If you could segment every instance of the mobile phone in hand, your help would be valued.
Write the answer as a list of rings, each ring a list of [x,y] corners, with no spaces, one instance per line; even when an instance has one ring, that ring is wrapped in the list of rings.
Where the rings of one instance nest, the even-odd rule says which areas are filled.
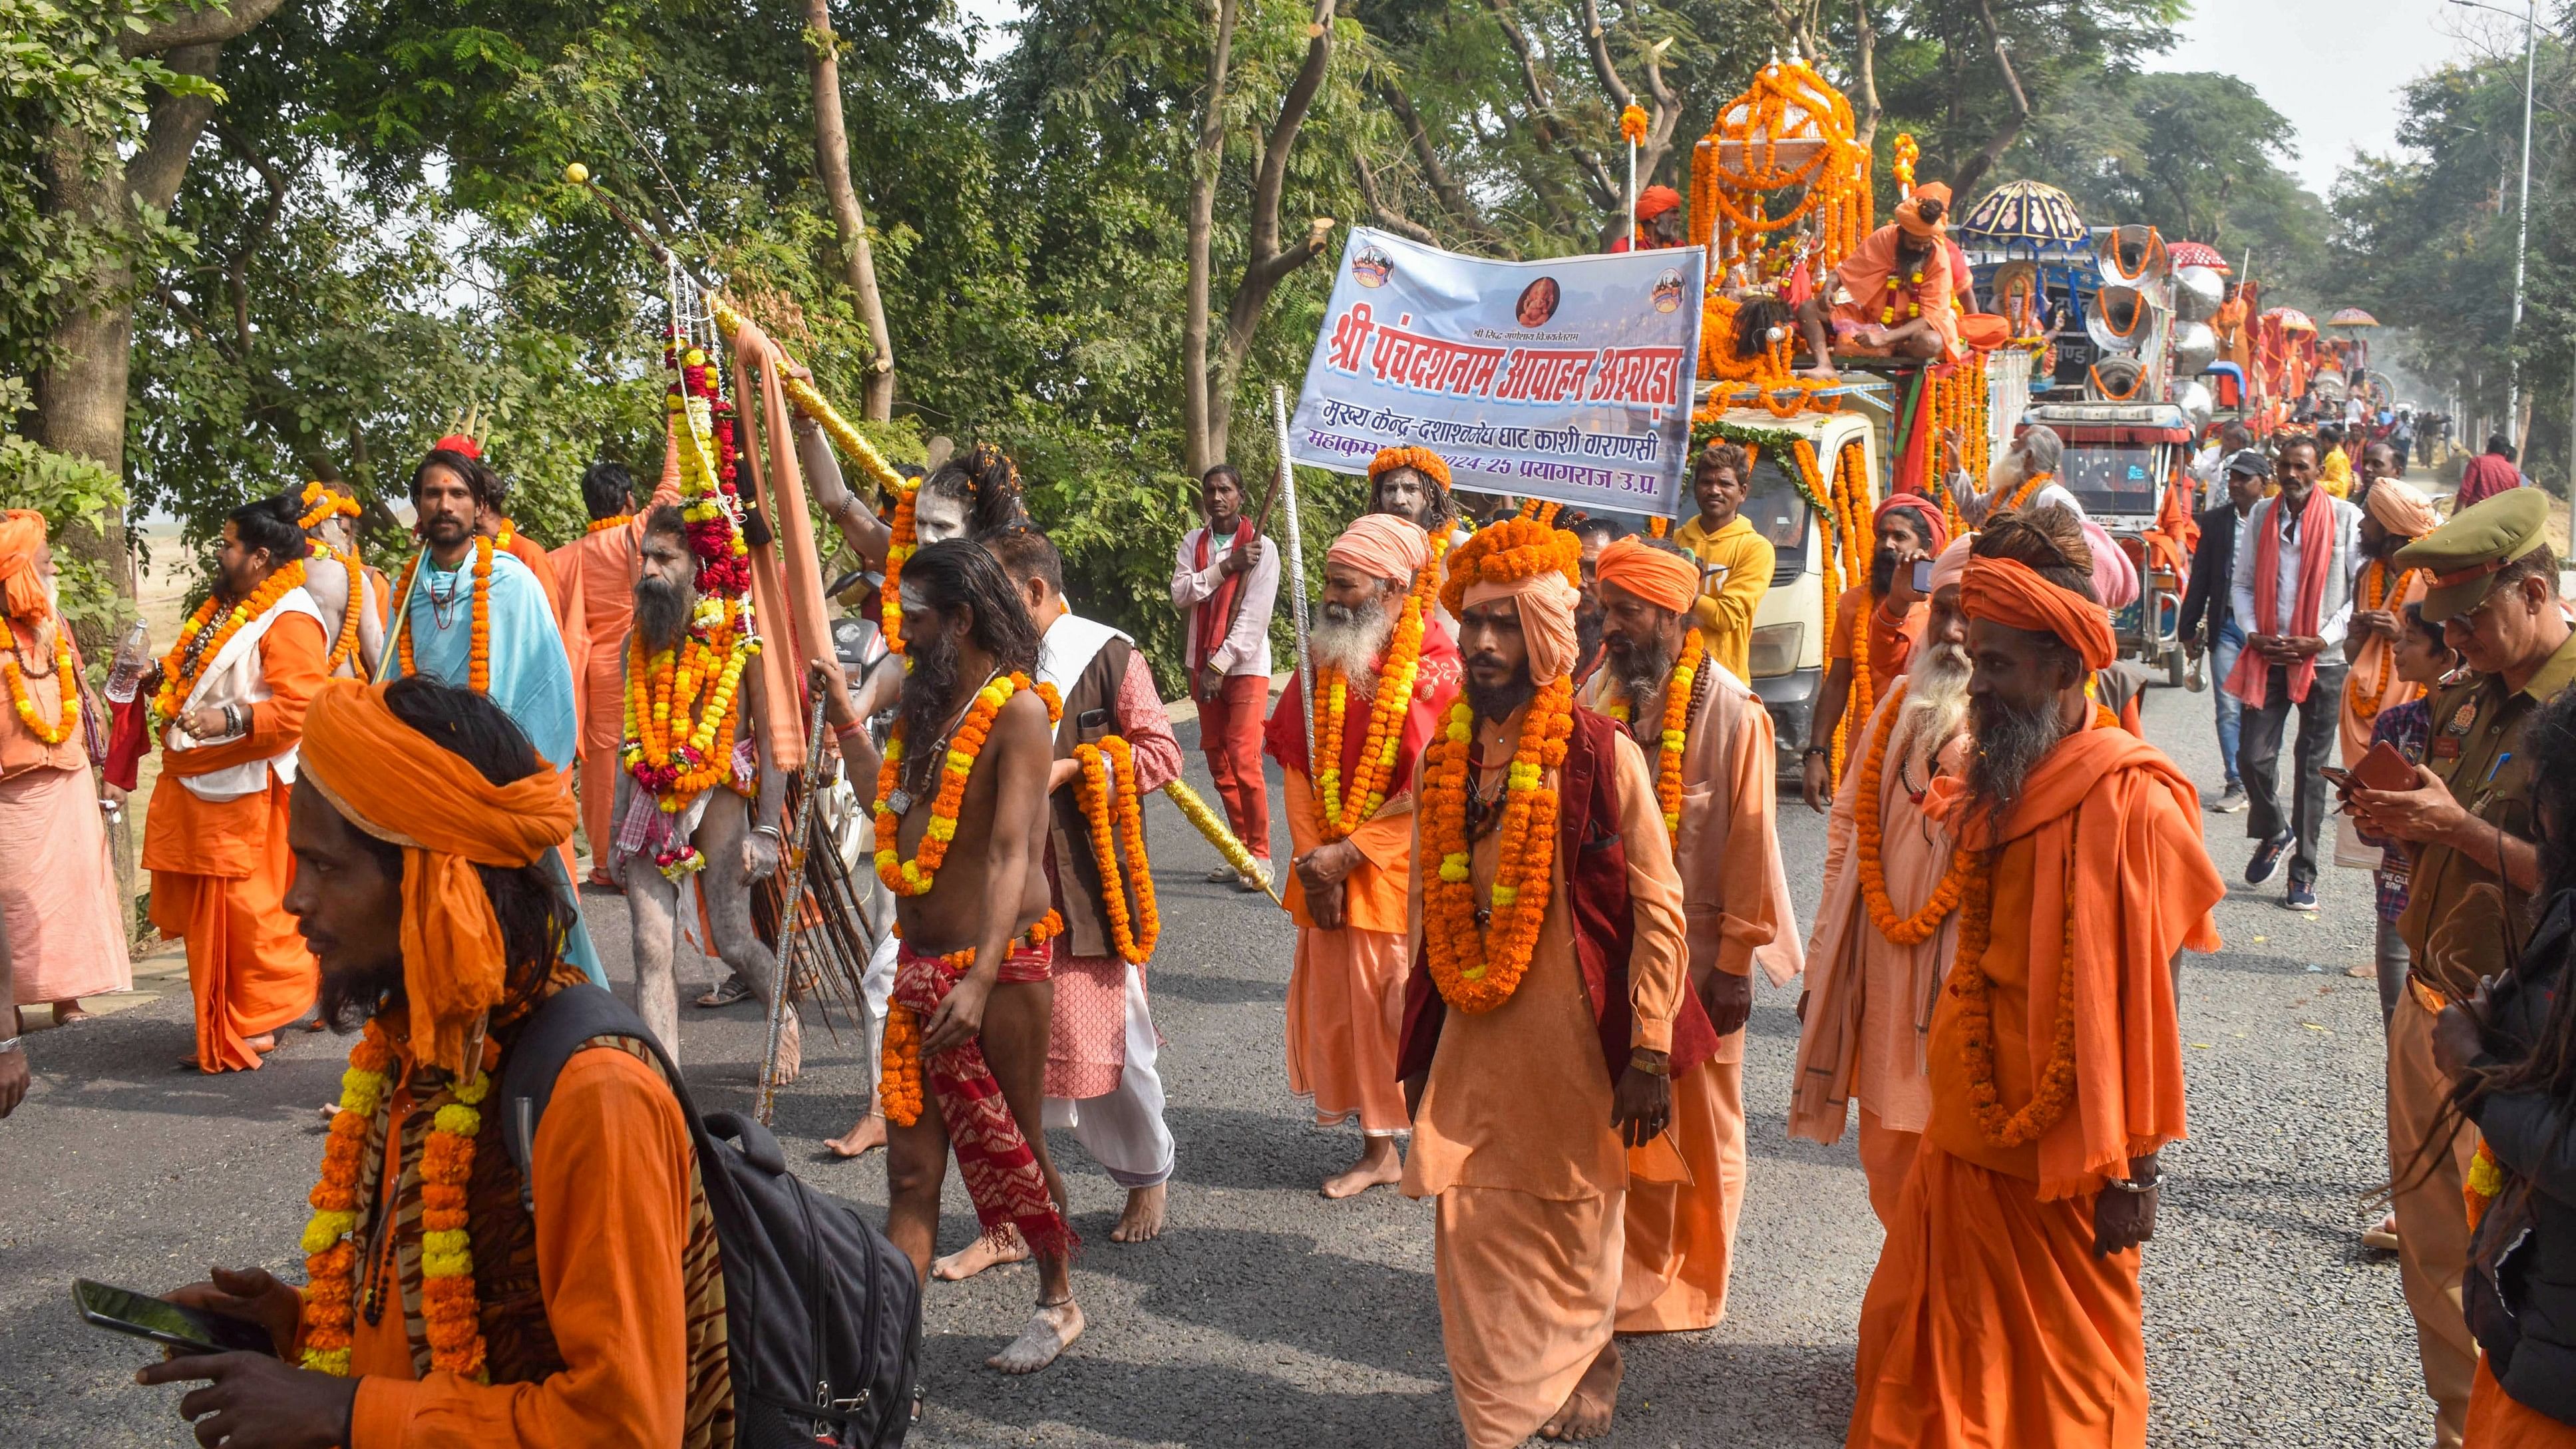
[[[275,1355],[276,1348],[266,1328],[241,1318],[184,1307],[162,1299],[84,1279],[75,1279],[72,1296],[83,1320],[96,1327],[156,1342],[188,1355],[244,1351]]]
[[[1932,576],[1934,561],[1930,559],[1917,559],[1912,566],[1911,588],[1915,594],[1928,598],[1933,591]]]

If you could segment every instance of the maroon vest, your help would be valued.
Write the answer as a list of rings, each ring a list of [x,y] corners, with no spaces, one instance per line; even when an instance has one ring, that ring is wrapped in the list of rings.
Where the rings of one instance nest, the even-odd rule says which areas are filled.
[[[1616,722],[1577,706],[1559,781],[1560,818],[1557,860],[1564,865],[1576,961],[1595,1016],[1607,1077],[1614,1085],[1631,1059],[1632,1010],[1628,987],[1629,961],[1634,948],[1633,916],[1626,881],[1627,866],[1614,774]],[[1426,949],[1418,947],[1409,975],[1397,1074],[1400,1081],[1429,1071],[1446,1015],[1446,1004],[1430,977]],[[1697,1067],[1715,1052],[1719,1039],[1696,992],[1685,987],[1674,1027],[1670,1068],[1675,1077]]]

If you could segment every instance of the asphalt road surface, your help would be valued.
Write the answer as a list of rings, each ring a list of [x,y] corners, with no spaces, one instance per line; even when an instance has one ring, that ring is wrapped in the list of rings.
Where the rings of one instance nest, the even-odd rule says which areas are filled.
[[[1065,1133],[1057,1138],[1086,1247],[1075,1274],[1090,1330],[1052,1370],[1016,1381],[980,1367],[1023,1324],[1036,1284],[1024,1266],[929,1290],[921,1445],[1456,1445],[1434,1296],[1430,1210],[1387,1189],[1328,1204],[1314,1187],[1354,1152],[1352,1134],[1314,1129],[1287,1091],[1280,1049],[1292,929],[1264,900],[1200,882],[1215,856],[1159,798],[1151,815],[1164,933],[1150,981],[1179,1152],[1166,1235],[1146,1246],[1108,1241],[1122,1194]],[[2393,1260],[2358,1245],[2384,1166],[2381,1038],[2372,983],[2345,973],[2369,961],[2373,908],[2366,874],[2328,870],[2314,918],[2280,908],[2281,883],[2237,890],[2218,912],[2226,950],[2188,963],[2183,1010],[2192,1139],[2165,1154],[2171,1181],[2144,1271],[2157,1445],[2421,1444],[2430,1424]],[[140,1346],[81,1326],[67,1299],[75,1275],[151,1290],[202,1277],[208,1264],[262,1265],[291,1280],[323,1135],[315,1107],[335,1097],[346,1041],[296,1032],[261,1072],[214,1079],[173,1069],[191,1045],[185,990],[146,1006],[29,1040],[37,1086],[0,1132],[0,1442],[21,1448],[185,1444],[173,1390],[132,1387]],[[1880,1242],[1852,1147],[1790,1142],[1783,1129],[1796,1030],[1793,987],[1759,996],[1747,1065],[1752,1164],[1728,1316],[1714,1331],[1630,1340],[1614,1445],[1835,1445],[1850,1410],[1857,1310]],[[883,1160],[832,1161],[819,1143],[847,1128],[871,1067],[846,1024],[837,1039],[808,1019],[807,1076],[781,1098],[778,1129],[798,1173],[881,1212]],[[681,1055],[703,1108],[747,1106],[760,1046],[749,1003],[711,1013],[684,1006]],[[2215,797],[2210,697],[2157,688],[2148,698],[2149,732]],[[1783,806],[1783,848],[1803,919],[1822,875],[1823,822],[1792,799]],[[621,898],[593,894],[583,902],[604,957],[624,985],[627,925]],[[2221,874],[2237,883],[2247,852],[2242,815],[2203,817]],[[974,1220],[952,1172],[941,1245],[966,1243]],[[715,973],[684,962],[684,991]],[[1190,778],[1214,798],[1195,751]]]

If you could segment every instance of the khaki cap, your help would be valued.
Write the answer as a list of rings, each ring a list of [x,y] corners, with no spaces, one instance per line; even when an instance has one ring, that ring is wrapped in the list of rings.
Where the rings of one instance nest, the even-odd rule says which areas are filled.
[[[2428,623],[2438,624],[2479,606],[2493,590],[2496,573],[2545,544],[2550,498],[2542,489],[2526,487],[2502,493],[2460,511],[2435,530],[2401,548],[2394,561],[2400,569],[2424,568],[2432,577],[2422,605],[2422,615]]]

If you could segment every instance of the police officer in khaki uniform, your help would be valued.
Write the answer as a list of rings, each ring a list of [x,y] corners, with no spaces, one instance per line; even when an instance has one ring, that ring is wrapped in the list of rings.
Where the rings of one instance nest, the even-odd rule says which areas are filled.
[[[2470,1242],[2461,1189],[2473,1140],[2465,1131],[2438,1145],[2429,1141],[2451,1080],[2434,1064],[2432,1028],[2445,1003],[2468,1000],[2482,977],[2499,973],[2530,923],[2541,876],[2529,799],[2532,763],[2520,748],[2524,727],[2545,703],[2576,679],[2576,639],[2558,595],[2557,561],[2545,538],[2550,498],[2540,490],[2522,488],[2476,504],[2396,554],[2396,567],[2427,569],[2432,583],[2420,607],[2474,671],[2465,681],[2437,690],[2427,699],[2433,732],[2412,791],[2349,790],[2347,802],[2371,833],[2409,843],[2414,856],[2409,905],[2397,928],[2410,953],[2408,988],[2400,997],[2388,1032],[2388,1128],[2402,1287],[2416,1322],[2426,1386],[2437,1404],[2437,1444],[2460,1444],[2478,1351],[2461,1314],[2461,1283]]]

